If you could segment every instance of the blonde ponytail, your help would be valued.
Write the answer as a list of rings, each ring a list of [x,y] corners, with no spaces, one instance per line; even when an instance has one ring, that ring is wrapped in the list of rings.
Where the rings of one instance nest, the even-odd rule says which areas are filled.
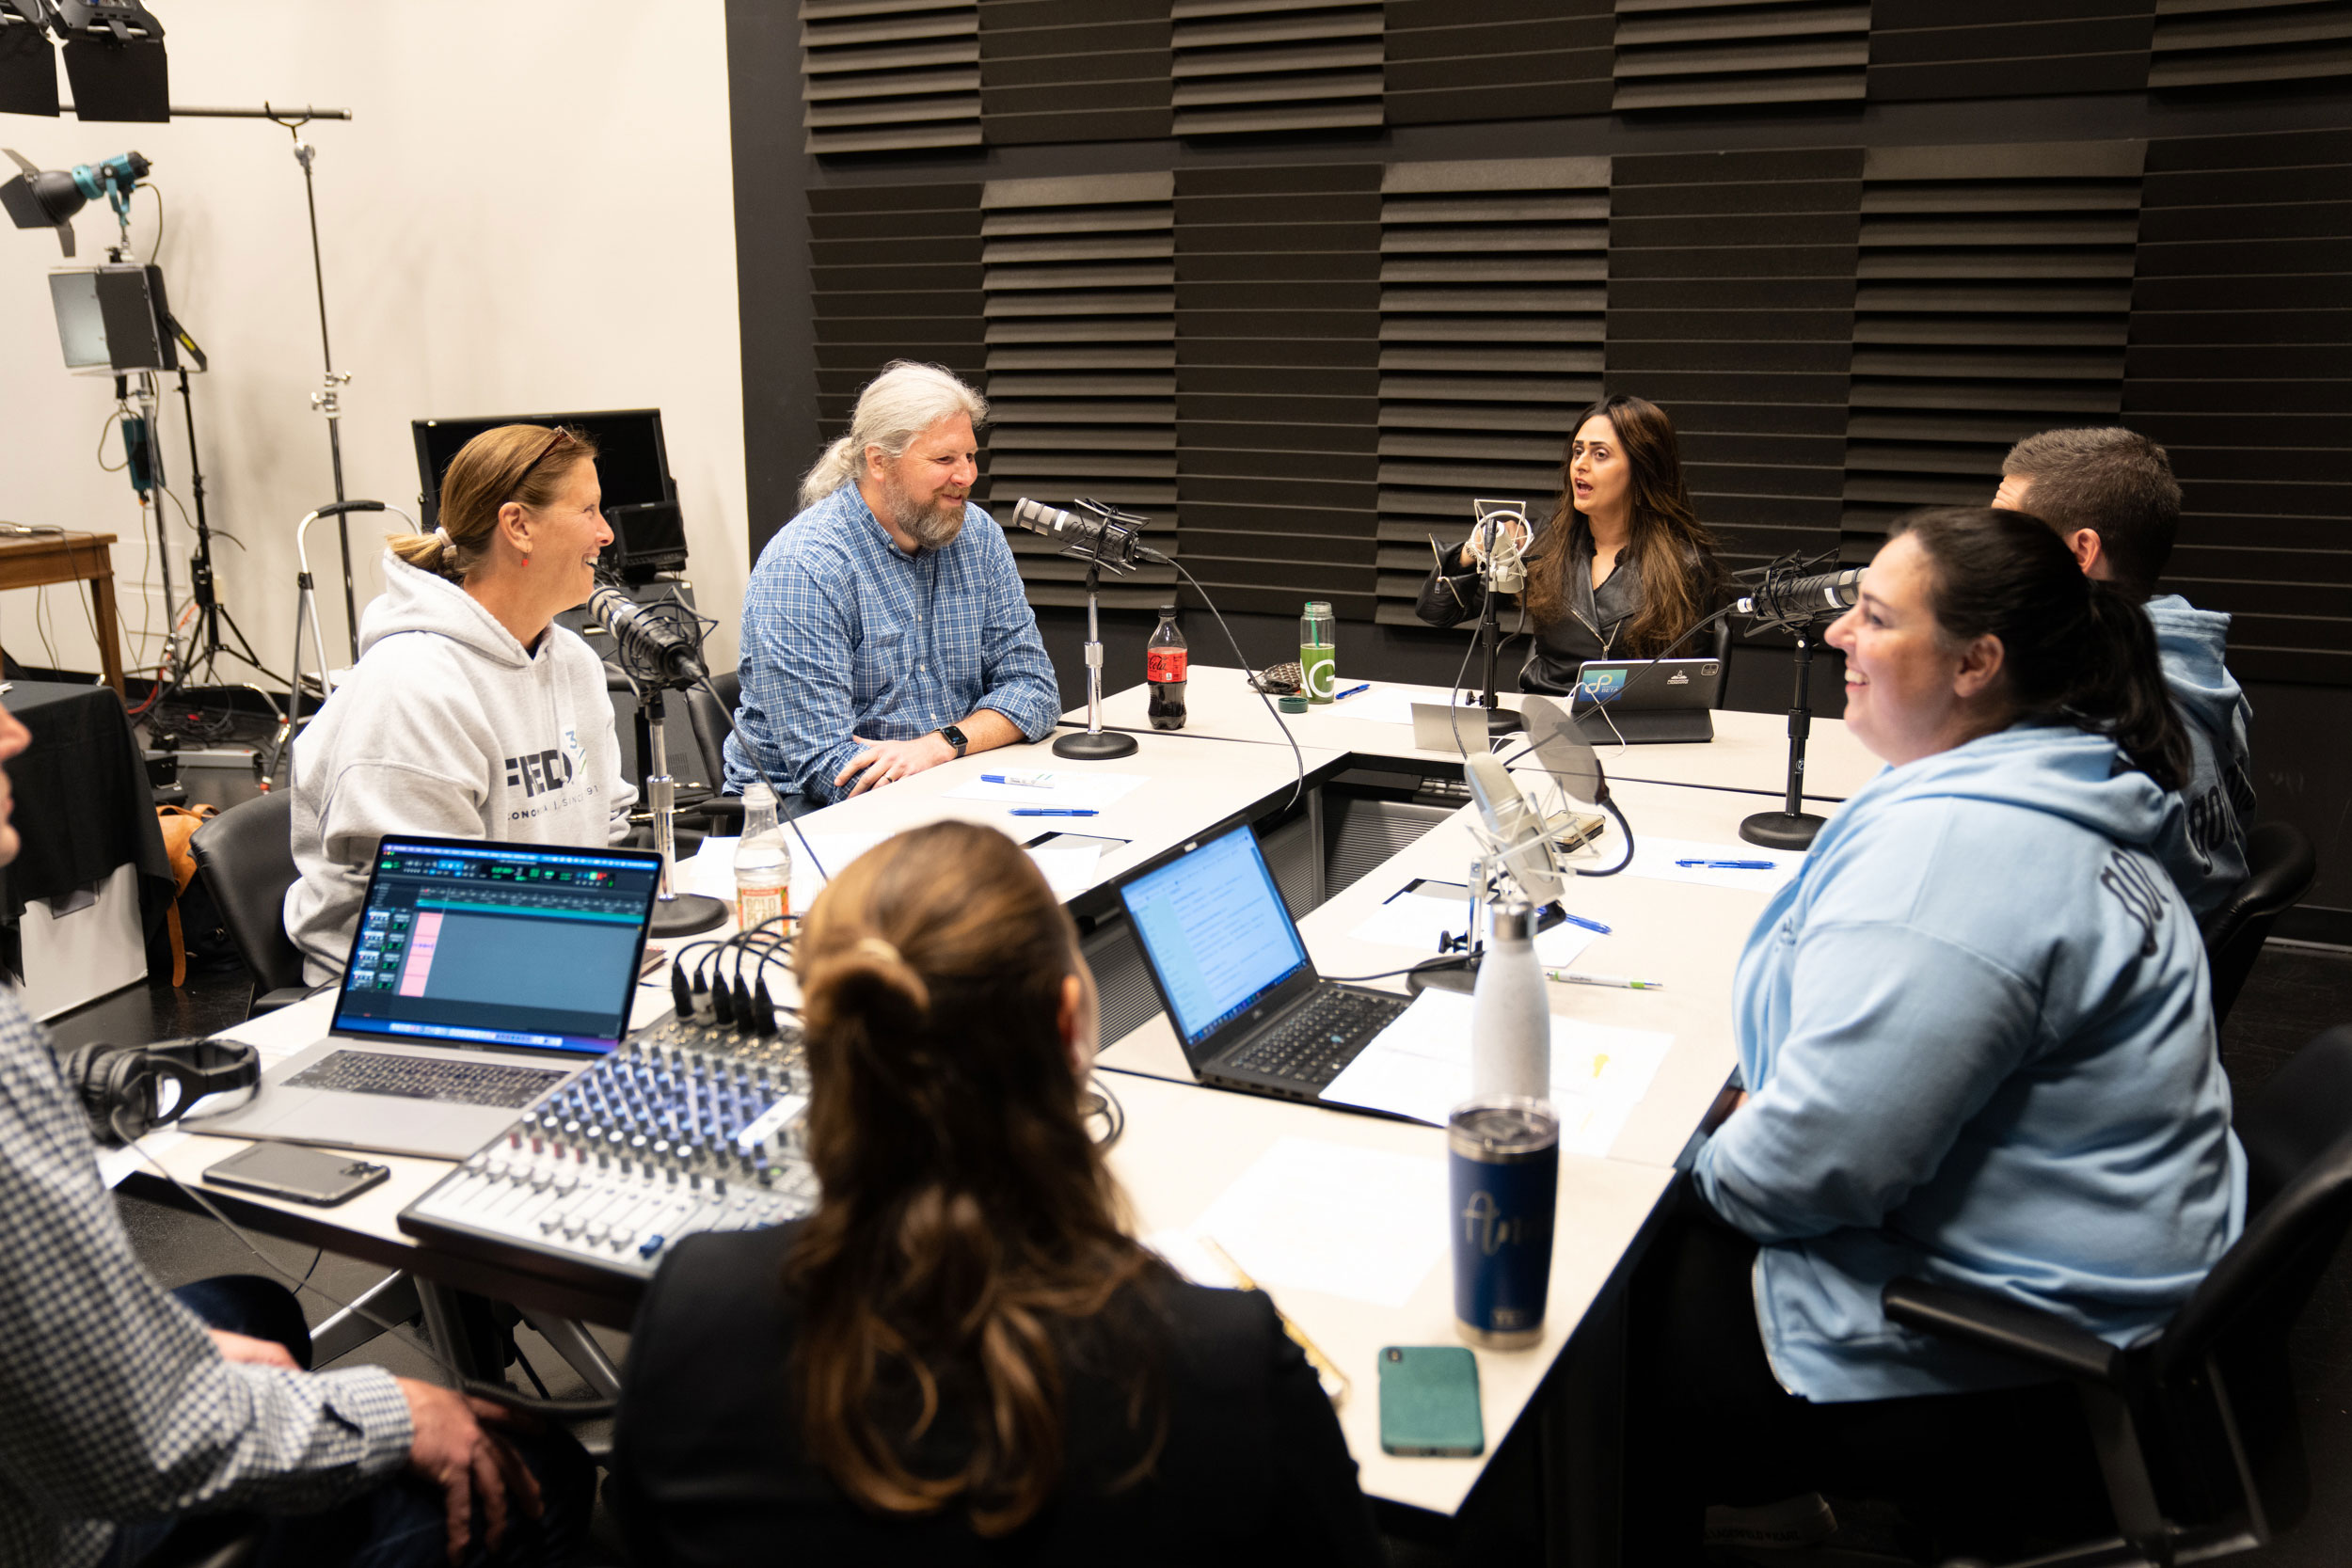
[[[857,458],[863,454],[853,451],[851,438],[846,435],[829,445],[804,477],[800,490],[800,503],[803,509],[832,494],[852,479],[859,466]]]

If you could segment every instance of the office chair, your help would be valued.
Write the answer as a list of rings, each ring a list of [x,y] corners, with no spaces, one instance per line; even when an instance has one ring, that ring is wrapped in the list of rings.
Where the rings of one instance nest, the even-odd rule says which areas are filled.
[[[2082,1399],[2121,1537],[2035,1559],[2035,1564],[2190,1561],[2254,1549],[2300,1518],[2310,1497],[2286,1352],[2287,1335],[2352,1227],[2352,1025],[2321,1034],[2241,1108],[2235,1123],[2249,1159],[2249,1220],[2244,1233],[2166,1326],[2122,1350],[2053,1315],[1987,1292],[1902,1278],[1886,1285],[1882,1301],[1890,1321],[2016,1359],[2025,1367],[2073,1382]]]
[[[301,999],[305,992],[302,954],[284,931],[284,897],[298,876],[291,850],[292,793],[276,790],[238,803],[207,821],[193,836],[188,848],[239,955],[254,979],[248,1018]]]
[[[719,695],[715,701],[710,692],[696,688],[686,692],[686,708],[705,781],[709,786],[709,798],[697,801],[694,808],[704,832],[724,834],[739,832],[742,816],[740,799],[724,795],[725,769],[723,745],[733,729],[733,715],[740,700],[739,672],[731,671],[712,675],[710,684]]]
[[[2317,879],[2316,857],[2309,839],[2290,823],[2267,821],[2250,830],[2247,844],[2248,877],[2204,921],[2213,1007],[2217,1027],[2226,1018],[2280,913],[2297,904]]]

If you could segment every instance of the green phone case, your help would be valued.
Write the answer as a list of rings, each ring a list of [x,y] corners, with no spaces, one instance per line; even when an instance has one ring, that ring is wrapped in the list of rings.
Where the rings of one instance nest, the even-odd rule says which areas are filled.
[[[1381,1444],[1385,1452],[1401,1456],[1478,1456],[1485,1449],[1476,1361],[1470,1350],[1458,1346],[1389,1346],[1380,1351],[1379,1370]]]

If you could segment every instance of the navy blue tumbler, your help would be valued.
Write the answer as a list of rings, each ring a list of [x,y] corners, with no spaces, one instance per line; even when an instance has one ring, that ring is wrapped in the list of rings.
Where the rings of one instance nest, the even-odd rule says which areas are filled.
[[[1518,1096],[1490,1096],[1457,1106],[1449,1118],[1449,1161],[1452,1198],[1455,1310],[1458,1333],[1471,1344],[1493,1349],[1524,1349],[1541,1338],[1551,1259],[1559,1167],[1557,1118],[1548,1102]]]

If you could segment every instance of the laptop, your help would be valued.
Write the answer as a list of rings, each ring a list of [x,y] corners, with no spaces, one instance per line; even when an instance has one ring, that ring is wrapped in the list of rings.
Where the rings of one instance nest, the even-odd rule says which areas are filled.
[[[506,1130],[523,1108],[625,1039],[660,869],[657,853],[387,835],[375,854],[328,1036],[266,1070],[257,1098],[238,1110],[184,1123],[190,1131],[256,1139],[292,1141],[386,1153],[464,1159]]]
[[[1714,657],[1667,659],[1588,660],[1581,664],[1570,705],[1580,731],[1592,743],[1624,742],[1629,744],[1708,742],[1714,739],[1710,710],[1717,705],[1724,679],[1724,661]]]
[[[1171,860],[1123,882],[1118,891],[1153,981],[1196,1077],[1209,1085],[1310,1102],[1408,1005],[1406,997],[1338,984],[1318,977],[1253,834],[1246,823],[1191,846]]]

